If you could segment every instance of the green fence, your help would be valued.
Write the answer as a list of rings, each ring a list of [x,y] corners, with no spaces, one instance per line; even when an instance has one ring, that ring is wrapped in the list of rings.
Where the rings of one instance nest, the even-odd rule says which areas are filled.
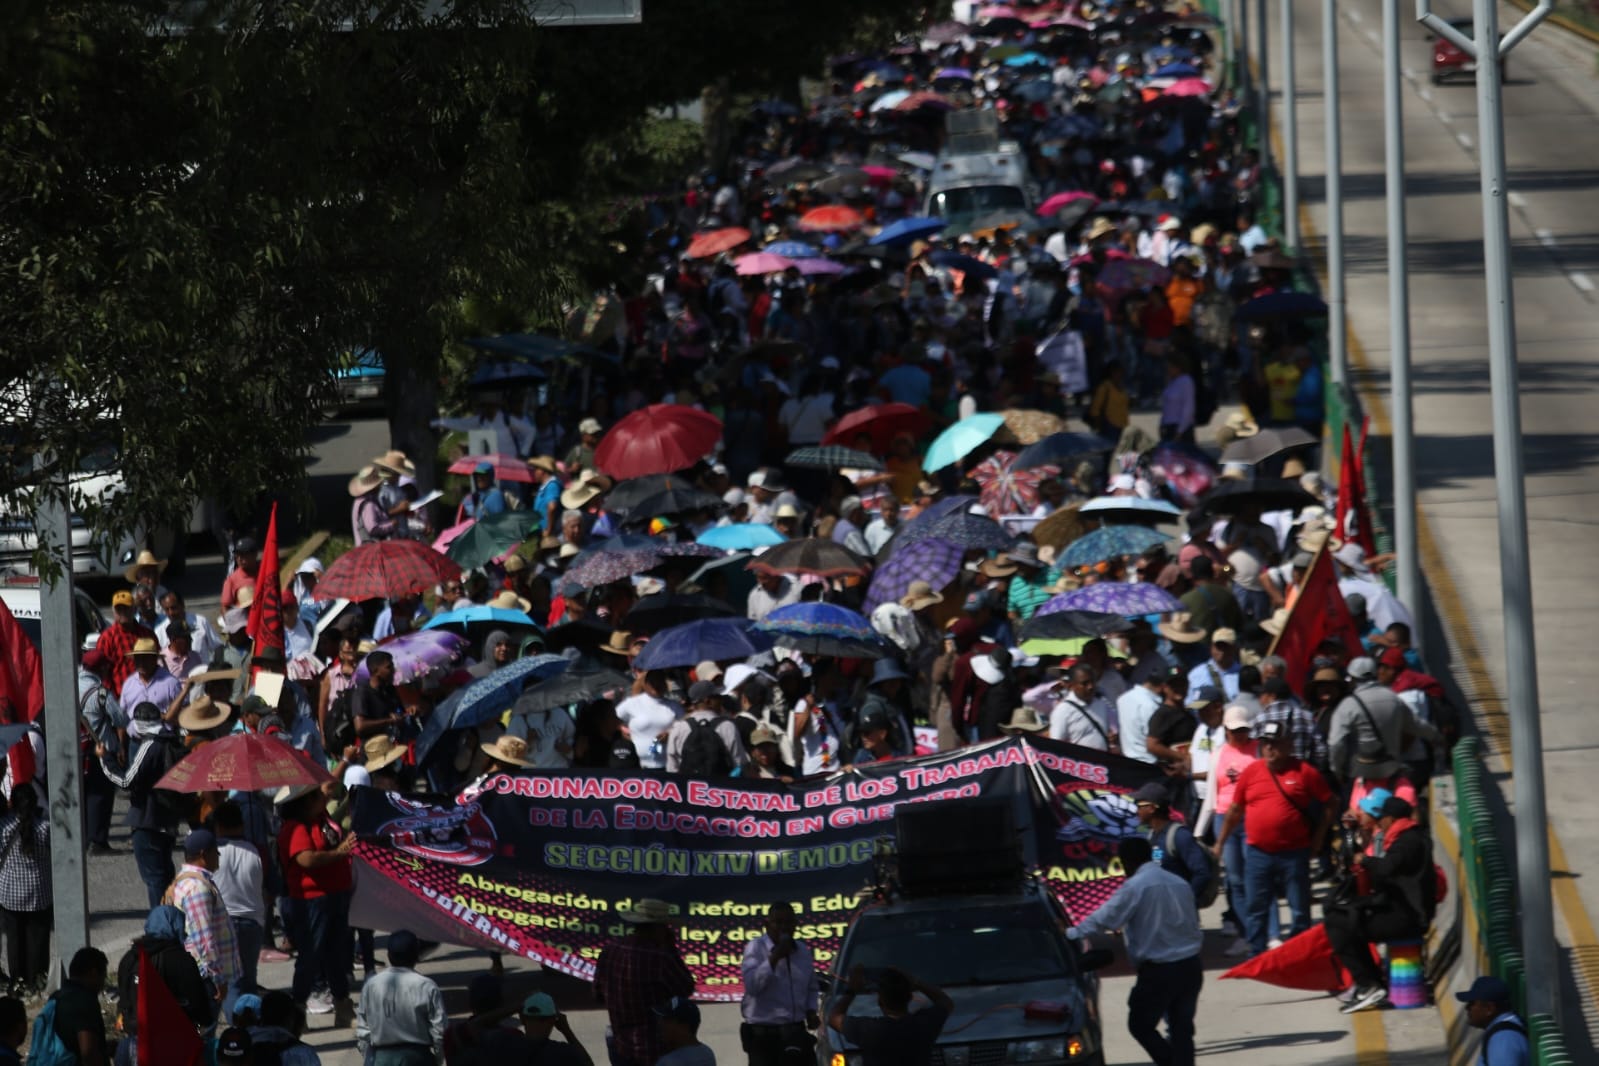
[[[1473,737],[1462,739],[1454,749],[1453,764],[1464,883],[1464,905],[1470,909],[1487,956],[1488,970],[1508,983],[1518,1008],[1525,1015],[1525,963],[1518,942],[1516,883],[1513,869],[1503,849],[1490,802],[1494,787],[1485,785],[1480,739]],[[1547,1014],[1528,1017],[1529,1034],[1539,1066],[1571,1066],[1573,1061],[1556,1020]]]

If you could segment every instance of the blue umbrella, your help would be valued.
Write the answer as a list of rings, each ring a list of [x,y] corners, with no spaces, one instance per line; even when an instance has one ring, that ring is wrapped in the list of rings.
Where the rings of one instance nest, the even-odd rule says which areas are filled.
[[[530,363],[510,361],[481,364],[474,370],[468,384],[472,389],[515,387],[548,380],[548,374]]]
[[[1152,72],[1151,77],[1164,78],[1173,78],[1196,77],[1202,73],[1199,69],[1190,64],[1179,62],[1174,62],[1158,68]]]
[[[890,650],[864,617],[856,612],[835,604],[815,602],[793,604],[776,609],[753,628],[772,637],[777,645],[809,654],[848,658],[880,658]]]
[[[492,623],[512,626],[537,627],[529,615],[521,611],[482,605],[474,605],[469,607],[440,614],[433,617],[424,625],[423,629],[432,629],[455,625],[462,625],[476,623]]]
[[[786,538],[770,525],[758,523],[737,523],[726,526],[713,527],[698,537],[696,542],[727,551],[747,551],[782,543]]]
[[[562,673],[571,661],[563,656],[545,654],[518,659],[452,693],[428,716],[417,744],[416,759],[419,765],[437,741],[446,731],[472,727],[497,718],[510,709],[527,685]]]
[[[1165,542],[1168,538],[1164,535],[1146,527],[1117,525],[1103,527],[1090,532],[1071,543],[1060,556],[1060,563],[1067,567],[1089,566],[1108,559],[1138,555],[1150,548]]]
[[[1110,441],[1093,434],[1074,432],[1060,432],[1045,437],[1023,449],[1016,457],[1012,464],[1012,469],[1020,470],[1049,465],[1065,468],[1072,460],[1080,457],[1099,454],[1110,451],[1114,444]]]
[[[998,277],[999,271],[992,266],[970,256],[948,249],[940,249],[929,254],[928,260],[936,266],[960,271],[965,274],[971,275],[983,280],[989,280]]]
[[[935,72],[932,80],[936,82],[942,80],[957,80],[969,82],[975,80],[972,72],[964,68],[956,67],[945,67]]]
[[[1036,615],[1045,615],[1065,610],[1098,612],[1129,617],[1180,611],[1184,609],[1182,602],[1160,586],[1148,583],[1099,582],[1055,596],[1039,608]]]
[[[931,473],[959,463],[963,458],[990,440],[1004,424],[1003,416],[997,413],[978,413],[954,423],[936,438],[928,448],[922,464],[924,470]]]
[[[1015,538],[993,519],[964,510],[945,516],[932,525],[928,532],[929,539],[941,540],[969,550],[1004,550],[1011,547]]]
[[[711,618],[688,623],[660,631],[633,661],[634,669],[652,670],[694,666],[703,661],[741,660],[771,649],[773,643],[767,635],[750,631],[751,624],[746,618]]]
[[[928,537],[934,524],[947,515],[968,509],[981,503],[979,496],[966,495],[947,497],[931,504],[914,518],[904,523],[890,541],[881,551],[879,557],[884,558],[896,552],[898,548]]]
[[[815,246],[796,240],[787,240],[765,246],[764,251],[790,259],[815,258],[820,257],[821,253]]]
[[[931,217],[913,217],[899,220],[883,228],[873,239],[873,244],[888,245],[907,243],[923,237],[941,232],[947,224],[947,220]]]
[[[1298,292],[1275,292],[1249,300],[1238,307],[1234,314],[1236,320],[1280,320],[1327,316],[1328,305],[1314,294]]]
[[[1015,68],[1029,66],[1053,66],[1051,60],[1046,57],[1035,52],[1025,52],[1008,58],[1004,62],[1005,66]]]

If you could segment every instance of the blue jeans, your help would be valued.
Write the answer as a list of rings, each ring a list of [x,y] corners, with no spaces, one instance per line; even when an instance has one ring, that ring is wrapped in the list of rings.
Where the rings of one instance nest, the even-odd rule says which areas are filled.
[[[163,831],[135,828],[130,835],[134,856],[141,880],[145,883],[150,907],[154,908],[159,905],[166,890],[176,875],[172,854],[175,842],[173,833]]]
[[[1247,917],[1248,909],[1246,864],[1244,855],[1245,841],[1245,828],[1241,825],[1224,843],[1222,860],[1225,873],[1226,902],[1228,909],[1247,939],[1248,933]],[[1277,938],[1280,932],[1278,911],[1275,895],[1267,912],[1268,928],[1268,940]],[[1226,814],[1213,815],[1213,834],[1219,838]]]
[[[325,981],[334,1000],[339,1001],[348,997],[349,932],[348,921],[351,892],[343,892],[294,902],[291,912],[293,927],[292,935],[296,951],[292,990],[295,1001],[303,1004],[309,997],[318,979]]]
[[[1298,934],[1311,927],[1310,850],[1305,848],[1273,853],[1245,843],[1245,875],[1247,904],[1246,931],[1253,953],[1260,954],[1266,950],[1269,937],[1268,913],[1275,910],[1279,893],[1286,891],[1293,924],[1290,935]]]
[[[226,1018],[232,1019],[234,1001],[242,994],[257,992],[257,976],[259,957],[264,943],[265,931],[262,925],[249,918],[231,917],[241,963],[241,975],[229,985],[223,1005],[223,1013]]]

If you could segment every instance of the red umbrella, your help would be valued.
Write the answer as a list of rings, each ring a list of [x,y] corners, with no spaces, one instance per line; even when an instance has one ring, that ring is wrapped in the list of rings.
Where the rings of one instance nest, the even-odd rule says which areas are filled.
[[[1086,199],[1098,203],[1097,198],[1090,193],[1077,190],[1069,190],[1052,195],[1038,208],[1036,213],[1042,217],[1051,216],[1069,204],[1079,200]]]
[[[446,580],[452,581],[461,578],[462,568],[451,559],[421,542],[405,540],[370,542],[355,548],[336,559],[327,569],[312,595],[318,599],[346,599],[354,601],[383,598],[388,599],[419,595]]]
[[[708,258],[728,251],[750,240],[751,232],[743,227],[728,227],[696,234],[693,238],[685,254],[690,258]]]
[[[275,736],[244,732],[201,744],[178,762],[157,782],[156,787],[184,793],[233,790],[250,791],[275,790],[287,785],[319,785],[332,779],[330,775],[298,750]]]
[[[1039,499],[1039,487],[1042,481],[1058,475],[1058,468],[1048,465],[1018,470],[1014,468],[1015,452],[1000,450],[972,469],[971,475],[981,486],[980,498],[990,514],[995,516],[1028,514],[1037,506]]]
[[[452,463],[448,468],[450,474],[472,475],[479,464],[488,463],[493,467],[494,478],[501,480],[531,483],[533,479],[532,472],[526,461],[516,456],[498,453],[463,456]]]
[[[928,91],[919,91],[912,94],[897,104],[893,109],[898,112],[910,112],[924,109],[953,110],[955,106],[948,98],[936,92]]]
[[[901,433],[909,433],[914,438],[923,435],[930,424],[930,417],[919,408],[903,403],[886,403],[861,408],[846,415],[837,422],[820,442],[825,445],[837,444],[849,447],[858,447],[856,439],[863,432],[871,438],[871,452],[882,454],[887,453],[893,439]]]
[[[858,211],[843,205],[825,205],[811,209],[798,220],[798,227],[803,230],[815,232],[839,232],[859,229],[864,223],[864,218]]]
[[[721,438],[723,427],[721,421],[707,412],[681,405],[657,404],[640,409],[624,417],[607,432],[596,449],[595,462],[601,471],[619,480],[684,470],[709,454]]]

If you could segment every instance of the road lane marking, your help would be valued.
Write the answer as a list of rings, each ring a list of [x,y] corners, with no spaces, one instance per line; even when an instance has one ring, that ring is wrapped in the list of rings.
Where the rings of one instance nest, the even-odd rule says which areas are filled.
[[[1526,198],[1518,192],[1511,191],[1508,195],[1508,201],[1512,207],[1523,210],[1528,206]]]
[[[1437,112],[1438,119],[1444,124],[1448,125],[1452,124],[1454,120],[1454,116],[1447,112],[1440,112]]]
[[[1356,1066],[1388,1066],[1388,1053],[1386,1031],[1379,1011],[1366,1011],[1352,1015]]]
[[[1546,248],[1554,248],[1557,242],[1551,231],[1545,228],[1538,228],[1534,230],[1534,235],[1541,245]]]
[[[1572,272],[1568,276],[1574,286],[1584,293],[1593,293],[1595,290],[1595,284],[1584,273],[1578,272]]]
[[[1349,21],[1354,24],[1358,25],[1363,22],[1363,18],[1361,14],[1358,10],[1351,9],[1347,9],[1347,16]]]
[[[1421,99],[1426,102],[1431,103],[1433,99],[1433,94],[1430,89],[1424,88],[1420,88],[1418,94]]]
[[[1455,136],[1462,147],[1468,151],[1472,150],[1474,146],[1474,140],[1468,135],[1458,131]]]

